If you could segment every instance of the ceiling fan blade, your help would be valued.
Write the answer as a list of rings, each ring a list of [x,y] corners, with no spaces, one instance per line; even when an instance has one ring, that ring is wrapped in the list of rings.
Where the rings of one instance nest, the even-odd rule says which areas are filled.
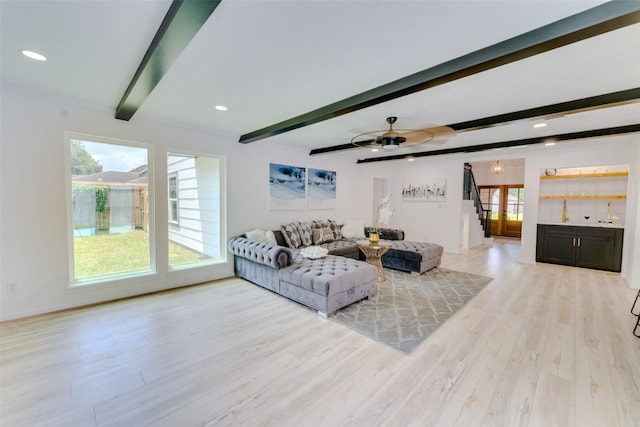
[[[376,145],[377,138],[367,138],[359,141],[352,141],[351,144],[357,147],[366,147]]]
[[[453,128],[446,126],[432,126],[420,130],[392,129],[391,122],[389,129],[362,133],[354,137],[350,143],[310,150],[310,155],[314,155],[351,149],[355,148],[376,147],[381,147],[380,142],[381,136],[392,131],[398,136],[405,138],[404,142],[400,143],[399,147],[404,148],[416,147],[422,144],[433,141],[432,144],[441,144],[446,141],[440,140],[436,140],[440,137],[449,135],[453,135],[457,132]]]
[[[401,134],[403,137],[407,138],[407,143],[412,144],[417,144],[425,142],[429,142],[431,140],[442,136],[446,136],[455,134],[455,130],[447,126],[434,126],[419,130],[405,132]]]

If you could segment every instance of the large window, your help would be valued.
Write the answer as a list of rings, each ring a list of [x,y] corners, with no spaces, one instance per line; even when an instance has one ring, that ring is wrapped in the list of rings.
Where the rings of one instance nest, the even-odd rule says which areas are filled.
[[[156,235],[154,224],[158,224],[153,207],[153,174],[149,168],[150,146],[70,134],[67,139],[70,157],[69,192],[69,229],[72,284],[82,284],[107,281],[172,269],[195,268],[225,260],[223,202],[224,189],[223,158],[181,153],[167,153],[167,171],[165,176],[156,176],[156,182],[167,182],[166,198],[162,196],[156,206],[168,206],[166,229]],[[158,257],[160,264],[156,260],[157,247],[168,247],[167,257]],[[167,239],[167,245],[156,245],[159,239]]]
[[[149,150],[142,146],[129,145],[124,143],[85,138],[69,137],[68,141],[71,161],[71,215],[73,266],[72,270],[73,282],[91,281],[151,271],[149,224],[150,214],[148,168]]]
[[[221,163],[219,158],[175,153],[169,153],[167,157],[167,167],[169,179],[168,193],[169,203],[168,227],[169,245],[169,263],[170,267],[184,266],[196,263],[208,263],[220,260],[224,253],[221,249]]]

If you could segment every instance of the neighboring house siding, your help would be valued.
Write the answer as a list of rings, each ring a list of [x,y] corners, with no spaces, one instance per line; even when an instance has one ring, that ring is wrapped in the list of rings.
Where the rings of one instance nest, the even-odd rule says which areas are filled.
[[[216,159],[195,157],[175,156],[169,155],[168,160],[168,174],[177,174],[178,200],[178,218],[177,223],[169,222],[169,240],[214,258],[219,258],[221,254],[220,239],[220,178],[219,161]]]

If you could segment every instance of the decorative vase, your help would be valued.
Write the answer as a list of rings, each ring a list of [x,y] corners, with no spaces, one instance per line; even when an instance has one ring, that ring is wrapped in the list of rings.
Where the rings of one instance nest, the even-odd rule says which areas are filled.
[[[378,233],[376,232],[369,232],[369,240],[371,245],[375,245],[378,244],[380,237]]]

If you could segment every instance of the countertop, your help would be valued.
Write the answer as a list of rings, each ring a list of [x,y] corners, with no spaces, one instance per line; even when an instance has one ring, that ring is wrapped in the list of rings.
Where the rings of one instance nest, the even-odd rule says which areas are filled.
[[[591,222],[573,222],[569,221],[564,223],[560,222],[538,222],[538,224],[547,225],[558,225],[580,227],[586,227],[607,228],[618,228],[623,229],[625,225],[618,223],[598,223],[597,221]]]

